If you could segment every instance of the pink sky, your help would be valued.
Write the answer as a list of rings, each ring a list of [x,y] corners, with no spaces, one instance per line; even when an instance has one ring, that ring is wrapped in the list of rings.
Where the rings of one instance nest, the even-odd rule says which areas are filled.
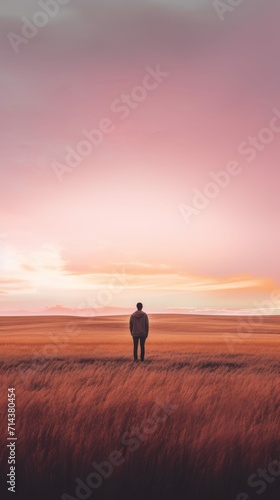
[[[272,293],[280,289],[279,251],[280,247],[279,214],[280,205],[279,188],[280,119],[279,24],[280,5],[273,1],[246,1],[220,20],[211,1],[99,1],[73,0],[60,7],[59,12],[15,53],[7,36],[1,46],[1,204],[0,247],[1,263],[0,302],[2,313],[56,306],[75,308],[101,307],[134,308],[135,301],[142,300],[147,311],[167,311],[174,307],[183,310],[255,310],[263,300],[271,301]],[[66,147],[75,148],[84,137],[81,131],[97,128],[103,119],[109,119],[112,130],[72,172],[63,174],[60,183],[53,169],[54,161],[65,165]],[[211,180],[210,173],[224,170],[231,160],[239,163],[241,172],[198,214],[186,221],[181,212],[182,205],[192,206],[195,190],[203,191]],[[21,34],[23,16],[29,19],[40,10],[35,2],[17,0],[11,5],[0,6],[1,32]],[[137,95],[136,87],[142,86],[143,78],[158,66],[166,74],[161,83],[149,76],[149,84],[157,83],[141,102],[134,102],[125,119],[111,107],[124,94]],[[274,126],[270,140],[258,150],[252,163],[237,147],[251,136],[267,137],[272,122]],[[112,284],[112,275],[120,275],[123,282]],[[273,311],[280,312],[278,302]]]

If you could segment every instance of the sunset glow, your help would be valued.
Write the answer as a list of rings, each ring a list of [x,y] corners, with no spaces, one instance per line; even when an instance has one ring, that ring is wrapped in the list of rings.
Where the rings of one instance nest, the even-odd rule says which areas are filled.
[[[276,3],[267,10],[265,3],[257,0],[253,15],[246,2],[220,19],[211,1],[124,0],[116,6],[110,0],[96,1],[79,0],[61,4],[59,12],[27,42],[15,45],[9,33],[22,34],[22,16],[30,20],[40,8],[33,2],[12,2],[0,6],[1,31],[6,35],[1,47],[2,64],[1,83],[1,166],[0,175],[1,203],[0,248],[1,266],[0,295],[1,315],[47,308],[73,310],[106,308],[116,311],[133,307],[139,299],[148,311],[215,312],[219,313],[259,311],[265,300],[272,314],[280,313],[279,223],[279,185],[280,113],[278,49],[280,6]]]

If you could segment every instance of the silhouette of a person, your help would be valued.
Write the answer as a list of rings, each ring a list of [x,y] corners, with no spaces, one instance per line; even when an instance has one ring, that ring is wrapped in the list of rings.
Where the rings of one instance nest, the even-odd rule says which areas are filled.
[[[147,315],[143,310],[143,304],[139,302],[136,306],[137,310],[130,316],[129,326],[130,332],[133,338],[134,347],[133,352],[134,357],[134,361],[138,361],[138,345],[140,340],[141,354],[141,361],[144,362],[145,352],[145,341],[148,336],[149,330],[149,320]]]

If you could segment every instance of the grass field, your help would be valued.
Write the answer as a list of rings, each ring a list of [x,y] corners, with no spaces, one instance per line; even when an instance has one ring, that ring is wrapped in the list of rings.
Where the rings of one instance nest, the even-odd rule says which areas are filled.
[[[75,499],[138,500],[215,500],[279,499],[280,486],[280,415],[279,370],[280,366],[279,317],[266,317],[258,320],[241,318],[173,315],[150,315],[150,333],[146,346],[146,362],[137,364],[132,361],[132,343],[128,328],[128,316],[93,318],[47,317],[0,318],[1,364],[1,420],[2,424],[0,460],[2,474],[1,498],[16,498],[22,500],[71,500]],[[16,390],[16,495],[8,493],[3,477],[7,472],[7,388],[13,386]]]

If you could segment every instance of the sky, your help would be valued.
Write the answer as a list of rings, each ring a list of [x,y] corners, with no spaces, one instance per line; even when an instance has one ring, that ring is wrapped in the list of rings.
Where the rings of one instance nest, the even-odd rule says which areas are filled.
[[[11,0],[0,5],[1,43],[1,80],[0,189],[1,209],[0,232],[0,305],[2,314],[15,314],[19,312],[99,310],[117,311],[121,308],[133,309],[139,300],[148,312],[259,312],[266,307],[272,313],[280,313],[280,275],[279,188],[280,116],[279,23],[280,5],[272,0],[245,0],[233,8],[230,3],[207,0],[65,0],[55,1]]]

